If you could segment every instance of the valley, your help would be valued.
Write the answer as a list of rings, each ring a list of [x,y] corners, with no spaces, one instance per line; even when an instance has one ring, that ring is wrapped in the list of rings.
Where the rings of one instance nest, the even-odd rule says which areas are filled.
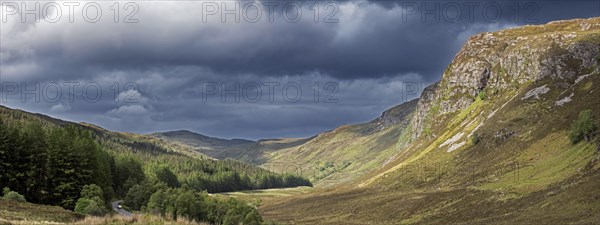
[[[384,116],[369,123],[342,127],[316,136],[303,144],[266,153],[265,166],[287,160],[296,168],[309,168],[320,172],[328,170],[322,167],[329,158],[331,172],[313,174],[309,176],[317,185],[309,192],[284,191],[278,194],[254,193],[233,194],[244,199],[261,199],[260,211],[265,217],[295,224],[542,224],[556,223],[593,224],[600,220],[600,197],[597,193],[600,155],[598,139],[574,144],[569,138],[573,123],[583,111],[589,110],[595,119],[600,117],[600,100],[598,96],[600,39],[599,30],[600,20],[595,18],[586,20],[561,21],[541,26],[532,26],[473,36],[448,68],[441,81],[426,89],[418,102],[403,104],[407,112],[395,117],[399,122],[377,127]],[[376,152],[374,159],[369,157],[370,152]],[[341,166],[345,159],[351,164]],[[512,39],[513,34],[521,37]]]
[[[93,183],[100,191],[99,201],[124,200],[123,204],[143,221],[177,221],[177,217],[215,224],[498,224],[600,224],[600,17],[550,22],[543,25],[525,26],[471,36],[443,73],[441,80],[428,86],[418,99],[405,102],[383,112],[380,117],[364,123],[344,126],[306,138],[288,138],[252,140],[215,138],[184,130],[154,133],[148,135],[109,131],[93,124],[69,122],[1,106],[0,157],[3,172],[0,186],[16,190],[32,203],[63,206],[44,208],[35,219],[18,214],[3,200],[0,209],[0,222],[30,220],[73,223],[99,218],[81,215],[87,212],[77,210],[77,201],[87,196],[80,190]],[[89,170],[86,176],[68,179],[79,170]],[[16,207],[34,208],[43,206],[20,202]],[[79,165],[75,157],[84,157],[89,164]],[[56,212],[56,218],[47,219],[45,212]],[[58,168],[66,174],[46,173]],[[74,160],[56,160],[60,154]],[[33,185],[27,181],[40,180],[48,181]]]
[[[600,19],[594,18],[585,20],[560,21],[541,26],[532,26],[476,35],[470,39],[444,73],[442,80],[424,91],[414,112],[411,123],[412,137],[405,139],[398,135],[397,143],[404,145],[393,160],[351,182],[332,189],[326,188],[307,194],[270,200],[260,209],[266,217],[297,224],[584,224],[594,224],[600,222],[599,167],[600,155],[598,138],[577,143],[573,137],[574,121],[589,117],[600,118],[599,82],[600,48]]]

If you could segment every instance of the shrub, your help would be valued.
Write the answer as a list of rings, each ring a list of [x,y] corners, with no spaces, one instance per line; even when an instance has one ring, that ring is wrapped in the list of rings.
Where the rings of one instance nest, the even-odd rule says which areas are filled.
[[[228,209],[223,219],[223,225],[235,225],[240,224],[259,225],[263,223],[262,217],[260,215],[256,210],[256,209],[244,203],[233,198],[230,198],[227,202]]]
[[[243,224],[252,225],[261,225],[263,221],[262,218],[259,213],[255,210],[251,210],[251,211],[247,213],[243,220]]]
[[[147,206],[147,204],[152,194],[153,194],[161,187],[166,185],[162,183],[155,185],[147,181],[140,184],[137,184],[130,188],[124,200],[123,204],[135,210],[141,210],[143,206]]]
[[[591,141],[598,127],[595,123],[592,112],[590,109],[580,112],[578,119],[572,123],[570,132],[569,137],[572,143],[574,144],[584,139],[587,141]]]
[[[85,198],[79,198],[75,206],[74,211],[78,213],[85,214],[85,208],[90,204],[94,201],[93,200]]]
[[[102,216],[108,213],[108,211],[105,207],[104,204],[102,204],[94,200],[89,199],[85,198],[80,198],[76,203],[74,211],[78,213],[97,216]]]
[[[103,197],[103,192],[101,188],[95,184],[91,184],[89,185],[84,185],[81,191],[81,197],[86,198],[92,199],[97,197],[98,198],[102,199]]]
[[[473,134],[470,138],[471,142],[473,145],[477,145],[481,140],[480,141],[480,137],[477,133],[473,133]]]
[[[13,191],[11,191],[8,187],[4,187],[6,188],[3,188],[3,199],[10,200],[18,201],[22,202],[26,202],[26,201],[25,197],[17,192]]]
[[[75,212],[83,214],[91,215],[96,216],[102,216],[106,214],[107,212],[106,208],[102,205],[97,202],[96,201],[84,198],[80,198],[77,202],[76,206],[75,207]]]
[[[485,91],[480,91],[477,95],[477,97],[478,99],[483,101],[484,100],[487,98],[487,95]]]
[[[105,215],[107,212],[103,198],[103,192],[101,188],[94,184],[90,184],[92,185],[87,185],[83,186],[80,194],[81,196],[78,200],[75,205],[74,211],[78,213],[99,216]]]
[[[164,215],[165,214],[168,203],[168,194],[165,190],[161,189],[159,189],[159,190],[152,194],[149,200],[146,208],[147,212],[154,214]]]
[[[433,133],[429,127],[425,127],[423,131],[423,133],[426,137],[430,137],[434,134]]]
[[[22,202],[26,202],[26,200],[24,196],[14,191],[10,191],[3,197],[4,199],[18,201]]]

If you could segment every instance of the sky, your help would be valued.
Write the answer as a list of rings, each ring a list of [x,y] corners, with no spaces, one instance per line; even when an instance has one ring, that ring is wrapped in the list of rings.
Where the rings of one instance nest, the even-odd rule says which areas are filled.
[[[2,1],[0,5],[0,100],[2,105],[73,121],[92,123],[114,131],[149,133],[173,130],[188,130],[215,137],[255,139],[287,137],[306,137],[344,125],[370,121],[392,106],[418,97],[422,89],[441,78],[442,73],[469,36],[482,32],[494,31],[530,24],[542,24],[554,20],[600,16],[600,1],[393,1],[241,1],[95,1],[85,2],[63,1]]]

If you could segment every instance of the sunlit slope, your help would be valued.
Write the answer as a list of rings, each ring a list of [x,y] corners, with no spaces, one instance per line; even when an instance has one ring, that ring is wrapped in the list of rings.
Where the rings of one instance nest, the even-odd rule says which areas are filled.
[[[340,183],[346,183],[391,161],[410,141],[410,129],[409,124],[418,100],[412,100],[387,110],[379,117],[367,123],[343,126],[327,132],[308,138],[289,138],[256,140],[256,142],[236,139],[230,140],[215,138],[187,131],[176,131],[160,133],[150,135],[177,146],[185,146],[189,149],[220,159],[232,158],[256,165],[278,173],[289,173],[301,175],[309,178],[318,185],[328,186]]]
[[[451,168],[457,154],[463,154],[462,149],[492,149],[478,154],[468,162],[473,163],[486,160],[496,162],[496,155],[486,158],[486,154],[507,146],[507,151],[497,151],[500,156],[514,157],[527,150],[528,146],[552,134],[561,136],[560,131],[565,138],[552,137],[545,141],[569,141],[566,137],[572,123],[581,111],[591,109],[597,115],[600,102],[595,84],[600,73],[600,18],[585,20],[576,20],[550,23],[544,26],[533,26],[492,33],[482,34],[472,37],[446,70],[431,99],[420,102],[413,123],[415,141],[404,153],[395,164],[396,169],[410,163],[426,160],[430,163],[435,163]],[[362,183],[367,184],[378,178],[374,177]],[[503,51],[496,49],[504,44]],[[436,154],[436,157],[425,157],[430,154]],[[541,157],[542,153],[538,151],[537,156]],[[557,145],[562,148],[568,147],[564,145]]]
[[[395,159],[381,168],[366,174],[351,184],[285,199],[270,200],[262,209],[265,216],[299,224],[594,224],[600,223],[600,156],[599,137],[574,143],[569,138],[572,124],[583,110],[591,110],[598,126],[600,117],[600,17],[584,20],[561,21],[539,26],[530,26],[497,32],[480,34],[470,38],[445,72],[441,81],[424,92],[420,99],[410,125],[412,142],[397,153]]]
[[[316,181],[318,185],[330,185],[349,182],[366,173],[380,167],[393,159],[403,148],[410,138],[408,125],[415,107],[417,100],[413,100],[395,107],[383,113],[382,116],[370,122],[362,124],[343,126],[331,131],[322,133],[300,145],[264,153],[267,161],[261,165],[278,172],[284,172],[299,173]]]

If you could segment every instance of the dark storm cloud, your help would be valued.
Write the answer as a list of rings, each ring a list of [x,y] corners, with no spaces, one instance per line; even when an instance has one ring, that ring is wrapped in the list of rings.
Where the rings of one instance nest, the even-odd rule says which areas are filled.
[[[204,22],[202,2],[139,2],[138,24],[114,23],[108,7],[113,3],[99,2],[105,11],[102,20],[96,23],[83,22],[81,15],[74,15],[75,23],[69,23],[65,10],[59,23],[24,23],[14,19],[2,24],[1,75],[2,82],[26,82],[30,87],[37,82],[80,82],[81,87],[92,81],[102,87],[104,95],[96,102],[85,101],[80,90],[76,95],[76,101],[37,102],[21,101],[19,95],[10,95],[4,104],[73,120],[93,122],[110,129],[145,133],[160,130],[188,129],[211,135],[226,137],[262,138],[288,136],[308,136],[344,124],[369,121],[389,107],[418,96],[415,91],[440,78],[442,72],[468,37],[479,32],[493,31],[525,24],[538,24],[557,19],[598,16],[600,5],[597,1],[478,1],[339,1],[330,8],[337,22],[327,23],[323,22],[330,13],[320,1],[319,22],[314,23],[314,1],[297,1],[302,7],[302,18],[296,22],[286,21],[282,11],[276,9],[274,22],[269,22],[265,11],[260,22],[249,23],[242,14],[238,24],[231,15],[224,24],[219,14],[209,16]],[[204,102],[202,87],[207,84],[243,85],[253,83],[275,82],[280,84],[274,103],[269,101],[266,92],[260,102],[221,102],[218,94],[209,96]],[[281,87],[290,81],[302,86],[304,98],[297,102],[284,101]],[[323,90],[323,85],[331,82],[338,85],[335,103],[325,104],[322,98],[331,90]],[[320,85],[319,101],[315,103],[312,95],[315,82]],[[437,8],[435,15],[423,15],[423,8]],[[473,17],[468,17],[466,5],[474,5]],[[457,6],[461,16],[454,21],[453,6]],[[407,92],[406,86],[414,83],[418,88]],[[502,15],[489,14],[498,6]],[[126,102],[121,98],[133,97],[138,101]],[[134,89],[123,88],[130,82],[136,85]],[[280,1],[280,9],[290,1]],[[491,4],[495,6],[485,11],[484,6]],[[242,6],[253,2],[241,1]]]
[[[40,67],[63,68],[59,70],[46,71],[50,78],[53,72],[60,76],[79,76],[92,70],[146,68],[157,66],[201,66],[223,74],[249,73],[272,76],[319,71],[339,78],[348,79],[359,77],[378,77],[404,73],[415,72],[431,76],[429,80],[434,80],[448,63],[451,53],[456,51],[463,40],[456,37],[462,32],[473,33],[487,30],[473,28],[482,24],[493,24],[497,27],[514,24],[541,23],[556,19],[597,16],[599,3],[592,1],[559,2],[553,1],[462,1],[426,1],[422,2],[406,1],[376,1],[372,4],[360,1],[342,1],[336,5],[335,17],[339,23],[313,23],[312,11],[308,8],[313,2],[301,1],[303,18],[298,22],[292,23],[283,20],[278,9],[275,23],[270,23],[265,20],[251,24],[242,19],[236,24],[231,16],[225,18],[232,22],[220,23],[220,14],[208,17],[208,23],[202,21],[203,4],[182,2],[167,7],[157,6],[165,3],[140,3],[139,23],[131,25],[116,25],[104,20],[95,24],[78,23],[66,29],[51,30],[54,26],[32,25],[19,34],[36,37],[7,37],[12,38],[24,38],[35,53],[13,51],[5,63],[16,63],[28,60],[37,62]],[[31,30],[43,31],[46,35],[32,35]],[[427,14],[428,10],[436,9],[432,14]],[[327,16],[327,11],[323,11],[321,17]],[[242,0],[242,6],[249,3]],[[280,9],[286,3],[280,2]]]
[[[202,8],[201,4],[187,3],[190,7],[171,6],[162,18],[155,15],[162,9],[153,4],[139,4],[143,10],[137,24],[125,26],[104,21],[95,24],[75,23],[64,29],[55,29],[55,24],[36,24],[8,38],[21,39],[16,44],[27,43],[33,51],[13,51],[6,63],[15,63],[33,61],[40,67],[60,69],[45,71],[45,77],[61,76],[66,77],[84,76],[98,70],[140,68],[144,69],[157,66],[202,66],[224,75],[246,73],[273,76],[289,74],[300,74],[312,71],[319,71],[339,78],[350,79],[358,77],[378,77],[411,72],[431,74],[442,69],[448,58],[445,54],[458,48],[456,33],[473,31],[462,23],[432,23],[424,24],[418,19],[402,22],[402,8],[387,9],[363,2],[338,4],[335,16],[339,23],[314,23],[307,4],[303,4],[303,18],[297,23],[287,22],[280,18],[271,23],[266,21],[253,24],[244,21],[221,23],[219,14],[204,24],[198,15]],[[32,35],[42,32],[46,35]]]

